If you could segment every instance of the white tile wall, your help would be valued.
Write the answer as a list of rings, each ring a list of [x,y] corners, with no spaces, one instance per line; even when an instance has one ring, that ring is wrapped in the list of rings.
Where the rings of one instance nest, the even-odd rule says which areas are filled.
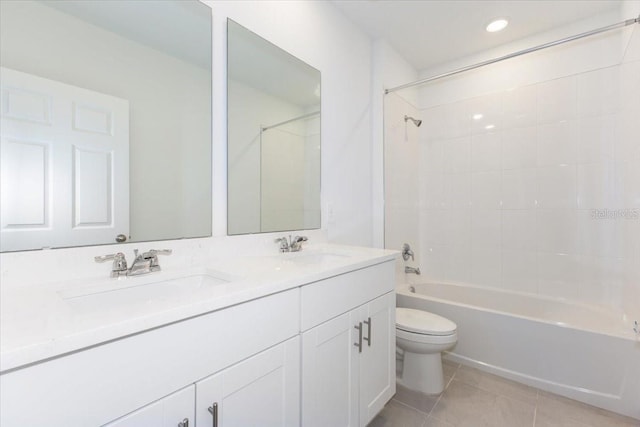
[[[424,179],[418,167],[420,153],[418,128],[411,123],[404,121],[404,115],[418,117],[418,111],[410,102],[395,94],[391,94],[385,98],[384,112],[385,132],[384,156],[385,178],[385,247],[397,250],[402,248],[403,243],[409,243],[418,257],[420,255],[419,244],[419,216],[427,216],[432,223],[434,245],[444,241],[443,219],[428,213],[440,211],[418,208],[421,201],[430,201],[426,208],[437,208],[445,204],[448,193],[445,189],[445,181],[443,173],[444,153],[444,142],[430,144],[430,149],[422,154],[425,159],[431,159],[428,168],[438,172],[431,174],[435,179]],[[430,194],[427,198],[421,199],[418,194]]]
[[[423,280],[467,283],[606,305],[621,309],[640,307],[640,112],[640,61],[635,61],[418,111],[425,124],[420,130],[419,159],[419,223]],[[636,218],[594,219],[593,209],[636,209]]]
[[[561,121],[575,119],[577,108],[576,98],[577,94],[577,80],[575,76],[569,77],[561,78],[538,84],[537,91],[537,111],[538,123],[556,123]]]

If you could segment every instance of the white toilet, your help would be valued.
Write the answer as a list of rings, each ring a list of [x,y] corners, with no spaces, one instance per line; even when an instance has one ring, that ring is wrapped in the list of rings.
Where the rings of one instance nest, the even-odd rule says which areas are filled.
[[[457,343],[457,327],[455,323],[443,317],[425,311],[406,308],[396,308],[396,344],[404,353],[404,360],[402,374],[398,379],[398,383],[410,389],[428,394],[440,394],[444,389],[444,382],[441,357],[441,352],[451,349]]]

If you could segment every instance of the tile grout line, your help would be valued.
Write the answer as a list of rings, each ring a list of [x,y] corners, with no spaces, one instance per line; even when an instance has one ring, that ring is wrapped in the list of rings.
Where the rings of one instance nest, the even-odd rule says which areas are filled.
[[[442,397],[444,393],[453,380],[456,374],[459,367],[457,367],[454,373],[448,381],[444,391],[439,395],[434,404],[428,412],[423,411],[418,408],[414,407],[409,404],[395,398],[392,398],[394,401],[406,407],[416,411],[421,414],[425,415],[425,424],[428,417],[431,416],[431,413]]]
[[[536,425],[537,419],[538,405],[540,393],[539,389],[536,389],[536,401],[534,409],[534,413],[533,426],[531,427],[535,427]]]
[[[447,383],[444,390],[443,391],[438,397],[435,404],[432,407],[427,415],[427,420],[429,418],[428,417],[432,417],[432,413],[440,401],[442,397],[455,378],[461,365],[459,363],[453,374]],[[444,421],[437,418],[433,417],[434,419],[438,419],[440,421]]]
[[[392,400],[399,404],[417,412],[424,416],[425,418],[429,416],[429,414],[420,410],[420,409],[414,407],[406,403],[401,401],[394,398]]]

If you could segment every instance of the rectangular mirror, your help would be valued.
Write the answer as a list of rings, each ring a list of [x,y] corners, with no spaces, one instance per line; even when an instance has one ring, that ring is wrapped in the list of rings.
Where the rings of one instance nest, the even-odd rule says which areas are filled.
[[[211,8],[196,0],[149,0],[35,1],[0,1],[1,164],[0,249],[5,251],[198,237],[211,236]]]
[[[319,71],[231,20],[228,22],[228,235],[320,228],[320,132],[321,78]]]

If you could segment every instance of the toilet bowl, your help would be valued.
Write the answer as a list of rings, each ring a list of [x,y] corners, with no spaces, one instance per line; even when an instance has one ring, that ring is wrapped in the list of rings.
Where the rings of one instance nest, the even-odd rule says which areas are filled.
[[[457,327],[455,323],[443,317],[425,311],[406,308],[396,308],[396,344],[403,351],[404,357],[402,373],[398,378],[398,383],[410,389],[428,394],[439,394],[445,389],[441,357],[441,353],[452,348],[457,343]]]

